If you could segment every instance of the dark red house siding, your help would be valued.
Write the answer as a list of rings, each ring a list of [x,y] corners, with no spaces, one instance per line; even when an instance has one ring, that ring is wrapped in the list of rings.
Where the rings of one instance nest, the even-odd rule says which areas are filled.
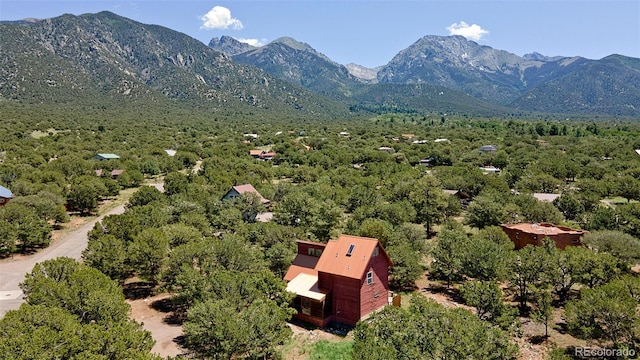
[[[298,254],[305,255],[315,256],[319,257],[326,246],[325,244],[307,241],[303,241],[299,240],[297,241],[298,249]],[[313,250],[313,255],[310,251],[309,253],[309,248]]]
[[[388,304],[388,291],[389,287],[388,282],[388,264],[384,256],[380,255],[372,258],[364,277],[361,279],[360,290],[360,318],[373,312]],[[373,283],[369,285],[367,282],[367,274],[369,271],[373,271]]]
[[[335,321],[351,325],[355,325],[360,319],[360,286],[361,280],[319,272],[319,288],[330,289],[332,296],[332,307]]]

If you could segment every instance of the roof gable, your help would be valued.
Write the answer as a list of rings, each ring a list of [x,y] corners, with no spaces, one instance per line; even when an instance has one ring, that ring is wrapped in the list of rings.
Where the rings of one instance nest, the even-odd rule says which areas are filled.
[[[269,200],[264,198],[251,184],[244,184],[242,185],[237,185],[232,187],[237,193],[241,195],[247,193],[252,193],[258,196],[259,197],[261,202],[265,203],[269,202]]]
[[[375,248],[379,247],[379,252],[378,256],[384,256],[389,265],[393,264],[377,239],[347,235],[340,235],[338,239],[329,241],[320,258],[315,268],[318,272],[322,272],[361,280],[369,266],[370,261],[373,256]]]

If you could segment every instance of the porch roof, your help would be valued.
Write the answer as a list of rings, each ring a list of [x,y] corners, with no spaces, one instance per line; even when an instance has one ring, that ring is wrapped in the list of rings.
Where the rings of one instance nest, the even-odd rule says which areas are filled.
[[[300,273],[293,279],[287,284],[286,290],[290,292],[294,293],[300,296],[312,299],[318,301],[322,301],[326,298],[326,294],[321,291],[318,286],[318,276],[304,273]]]

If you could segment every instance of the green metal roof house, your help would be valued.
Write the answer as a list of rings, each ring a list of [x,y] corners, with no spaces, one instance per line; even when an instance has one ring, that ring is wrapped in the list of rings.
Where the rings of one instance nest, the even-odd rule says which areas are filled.
[[[101,160],[99,161],[106,160],[118,159],[120,158],[118,155],[107,153],[101,153],[94,156],[94,159]]]

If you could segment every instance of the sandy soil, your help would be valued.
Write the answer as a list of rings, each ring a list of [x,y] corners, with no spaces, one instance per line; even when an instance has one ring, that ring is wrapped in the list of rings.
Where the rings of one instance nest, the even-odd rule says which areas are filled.
[[[546,359],[550,348],[554,345],[560,348],[565,348],[571,346],[587,346],[586,341],[574,338],[563,330],[565,324],[562,317],[563,309],[556,309],[554,315],[554,320],[549,326],[549,338],[544,339],[545,329],[543,324],[536,323],[525,317],[520,318],[522,334],[521,337],[512,336],[512,340],[519,346],[520,351],[518,360],[541,360]],[[426,274],[416,282],[420,293],[442,305],[449,308],[456,308],[463,307],[475,313],[475,309],[464,304],[456,289],[448,289],[439,282],[431,281],[427,278]]]
[[[156,343],[152,349],[152,352],[165,358],[171,356],[177,356],[186,352],[178,344],[182,335],[182,327],[171,320],[173,313],[164,311],[163,300],[169,299],[171,295],[167,293],[141,299],[127,300],[131,307],[131,313],[130,317],[143,324],[144,329],[150,331]]]

